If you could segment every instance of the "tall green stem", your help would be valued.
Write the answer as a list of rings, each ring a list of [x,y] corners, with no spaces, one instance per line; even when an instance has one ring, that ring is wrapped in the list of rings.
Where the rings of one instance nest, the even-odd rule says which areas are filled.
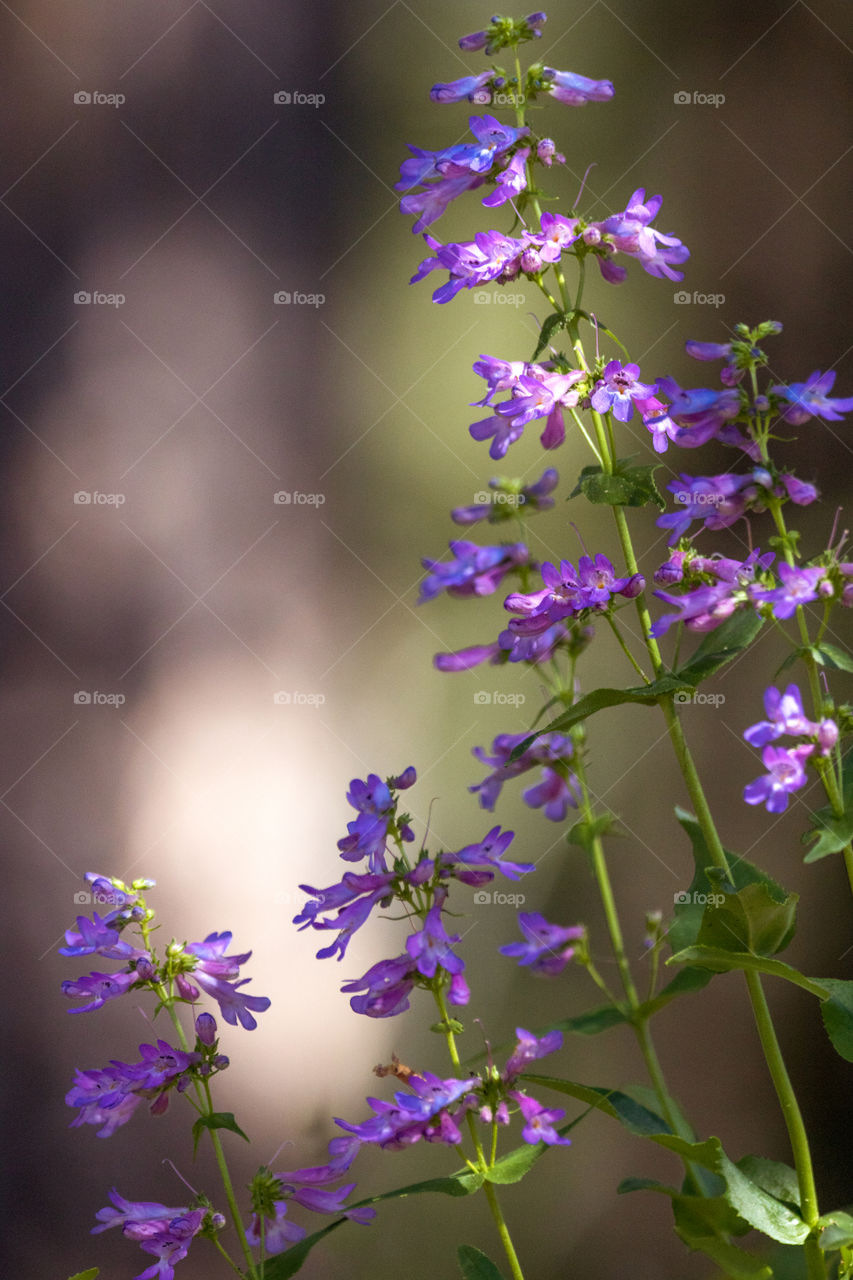
[[[494,1186],[488,1179],[489,1164],[486,1159],[473,1116],[470,1111],[465,1115],[477,1157],[479,1170],[484,1174],[483,1188],[497,1230],[512,1272],[513,1280],[524,1280],[524,1275],[509,1232]],[[440,1013],[445,1032],[446,1041],[450,1058],[457,1076],[461,1075],[462,1067],[443,992],[434,989],[433,994]]]

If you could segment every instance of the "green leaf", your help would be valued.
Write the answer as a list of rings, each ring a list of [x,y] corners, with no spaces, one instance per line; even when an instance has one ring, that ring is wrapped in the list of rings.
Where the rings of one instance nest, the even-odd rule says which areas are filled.
[[[323,1239],[342,1225],[348,1219],[342,1218],[308,1236],[282,1253],[264,1261],[264,1280],[290,1280],[302,1267],[312,1249]]]
[[[716,972],[722,972],[734,970],[752,971],[784,979],[802,988],[825,1002],[831,980],[807,978],[792,966],[776,959],[758,956],[749,953],[698,945],[692,945],[675,954],[666,963],[684,963],[698,965]],[[853,988],[853,983],[843,984]]]
[[[598,711],[627,703],[646,705],[656,704],[661,696],[679,691],[684,688],[684,681],[674,675],[665,675],[648,685],[625,689],[599,688],[582,697],[548,725],[536,731],[515,747],[509,758],[511,763],[528,749],[540,734],[554,732],[567,732],[572,727]]]
[[[695,1134],[685,1116],[679,1104],[671,1094],[667,1093],[666,1097],[669,1108],[675,1122],[675,1131],[689,1141],[695,1141]],[[655,1090],[649,1086],[641,1085],[631,1085],[625,1087],[625,1092],[637,1102],[652,1111],[660,1104]]]
[[[737,1167],[759,1186],[777,1199],[799,1208],[801,1203],[799,1183],[796,1171],[788,1165],[762,1157],[749,1155],[737,1161]]]
[[[705,907],[697,941],[698,946],[763,955],[771,955],[787,946],[795,931],[797,894],[788,895],[782,902],[777,901],[766,884],[753,883],[746,885],[735,893],[718,893],[711,896],[714,900]]]
[[[693,945],[697,940],[706,908],[704,900],[725,888],[722,872],[712,865],[713,861],[696,817],[676,806],[676,817],[691,840],[695,868],[693,880],[689,889],[676,896],[675,916],[668,933],[668,940],[675,954]],[[747,860],[726,850],[730,876],[728,887],[740,890],[749,884],[758,883],[766,886],[771,898],[783,905],[789,896],[780,884]],[[784,945],[791,939],[785,938]]]
[[[204,1129],[212,1130],[224,1129],[233,1132],[242,1137],[247,1142],[251,1141],[237,1123],[233,1113],[215,1113],[199,1116],[192,1127],[194,1143],[194,1156],[195,1156],[200,1136]]]
[[[613,1005],[601,1007],[549,1025],[546,1031],[557,1030],[572,1034],[596,1035],[608,1030],[614,1026],[627,1023],[629,1018]]]
[[[839,1055],[847,1061],[853,1062],[853,981],[833,979],[821,979],[820,984],[829,991],[829,998],[824,1001],[821,1007],[823,1022],[832,1043]]]
[[[525,1073],[522,1078],[532,1083],[546,1087],[575,1098],[604,1112],[612,1118],[617,1120],[634,1135],[643,1137],[671,1133],[669,1127],[661,1117],[618,1090],[589,1086],[553,1077]]]
[[[679,1196],[672,1199],[676,1233],[689,1248],[711,1258],[723,1271],[728,1280],[771,1280],[773,1272],[769,1266],[724,1238],[728,1234],[740,1234],[733,1229],[730,1207],[725,1199]]]
[[[652,1135],[655,1142],[679,1155],[684,1160],[699,1164],[721,1178],[726,1186],[725,1201],[743,1220],[773,1239],[788,1244],[800,1244],[809,1235],[809,1228],[799,1215],[771,1195],[728,1159],[719,1140],[715,1136],[700,1143],[690,1143],[674,1134]]]
[[[819,860],[829,855],[843,851],[853,838],[853,810],[840,817],[835,817],[831,806],[825,806],[813,814],[814,825],[801,836],[802,843],[817,842],[804,856],[804,862],[809,863]]]
[[[595,839],[604,836],[615,826],[615,818],[610,814],[601,814],[590,821],[580,820],[573,824],[566,837],[568,842],[577,845],[590,853]]]
[[[570,498],[583,494],[591,503],[615,506],[641,507],[652,504],[663,510],[666,504],[654,480],[654,472],[661,464],[630,466],[627,459],[617,459],[612,473],[605,472],[601,467],[593,464],[583,468]]]
[[[568,314],[561,312],[555,312],[547,316],[542,326],[536,348],[530,362],[535,362],[543,351],[549,346],[554,335],[561,329],[566,327],[568,320]]]
[[[457,1254],[464,1280],[503,1280],[501,1273],[493,1262],[476,1247],[465,1245],[460,1245]]]
[[[820,1247],[825,1250],[839,1249],[843,1246],[853,1244],[853,1216],[843,1211],[839,1210],[824,1214],[817,1222],[822,1229],[819,1239]]]
[[[834,645],[824,642],[815,646],[816,652],[815,657],[819,654],[824,664],[833,669],[843,670],[849,672],[853,672],[853,656]]]
[[[667,1186],[654,1179],[639,1177],[631,1177],[622,1180],[617,1187],[617,1194],[627,1194],[635,1191],[646,1190],[658,1191],[671,1196],[679,1194],[675,1188]]]
[[[688,662],[679,669],[677,675],[685,683],[694,687],[732,660],[754,640],[764,623],[763,619],[752,610],[737,610],[726,622],[706,635]]]
[[[95,1267],[85,1271],[86,1272],[80,1272],[69,1278],[69,1280],[97,1280],[99,1273],[99,1268]]]
[[[488,1172],[485,1180],[495,1184],[506,1185],[518,1182],[527,1174],[532,1166],[550,1149],[548,1144],[541,1142],[534,1144],[524,1143],[513,1151],[508,1153],[496,1162]],[[585,1118],[589,1109],[571,1121],[560,1126],[557,1131],[560,1136],[564,1136]]]

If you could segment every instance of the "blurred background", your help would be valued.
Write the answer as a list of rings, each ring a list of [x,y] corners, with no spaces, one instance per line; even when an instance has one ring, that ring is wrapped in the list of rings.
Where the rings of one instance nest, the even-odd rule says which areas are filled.
[[[185,1194],[167,1160],[195,1187],[218,1194],[206,1152],[194,1164],[180,1106],[156,1121],[141,1114],[107,1141],[69,1128],[64,1096],[75,1069],[130,1058],[153,1033],[131,1001],[70,1018],[58,984],[88,967],[56,956],[86,871],[154,878],[163,939],[233,930],[237,951],[252,949],[252,990],[273,998],[256,1031],[222,1038],[232,1061],[217,1098],[256,1137],[251,1154],[231,1142],[238,1184],[262,1161],[282,1168],[322,1162],[335,1117],[364,1118],[374,1064],[391,1058],[446,1072],[421,1000],[406,1019],[378,1024],[352,1014],[338,987],[398,946],[400,925],[378,924],[358,935],[342,965],[315,962],[316,939],[291,927],[303,884],[335,882],[349,779],[416,766],[420,783],[406,796],[418,835],[457,849],[499,822],[517,829],[515,854],[540,866],[525,906],[562,922],[588,921],[597,963],[609,965],[597,897],[580,852],[507,786],[494,819],[465,790],[484,775],[470,749],[529,726],[540,699],[532,676],[523,707],[494,700],[515,687],[504,668],[443,677],[431,667],[432,653],[494,638],[502,597],[416,605],[421,556],[446,556],[450,507],[472,502],[490,475],[559,468],[563,498],[588,459],[579,440],[543,460],[535,430],[496,468],[466,431],[482,388],[469,367],[481,352],[515,360],[531,353],[543,314],[531,288],[523,306],[478,303],[467,293],[441,309],[408,280],[425,253],[392,189],[408,142],[437,149],[463,137],[470,108],[429,103],[429,85],[485,68],[483,55],[459,55],[456,39],[488,22],[489,10],[459,1],[274,4],[251,0],[16,0],[0,6],[4,131],[0,193],[4,306],[0,314],[3,720],[0,809],[6,869],[5,1145],[6,1275],[58,1278],[97,1263],[110,1278],[138,1274],[145,1257],[116,1233],[87,1235],[111,1185],[130,1198],[180,1204]],[[689,387],[716,376],[683,356],[686,338],[725,342],[735,321],[783,320],[771,350],[774,378],[803,381],[814,368],[838,369],[838,395],[851,395],[849,94],[853,25],[845,0],[692,6],[674,0],[555,4],[533,58],[616,84],[615,100],[577,110],[548,102],[545,125],[569,161],[553,185],[569,204],[592,160],[584,207],[596,218],[621,209],[636,186],[665,197],[656,225],[689,244],[684,301],[633,263],[621,289],[592,279],[587,301],[621,337],[649,380],[667,373]],[[677,1177],[676,1163],[596,1116],[504,1201],[529,1276],[708,1277],[712,1268],[673,1237],[664,1197],[615,1197],[624,1176]],[[727,842],[803,894],[805,911],[790,958],[808,972],[853,977],[850,920],[840,863],[801,864],[802,804],[777,821],[740,803],[756,761],[740,737],[785,651],[771,634],[718,682],[725,704],[687,708],[686,725]],[[718,1133],[733,1159],[752,1151],[789,1160],[785,1131],[760,1057],[743,983],[726,975],[661,1014],[657,1041],[673,1086],[701,1134]],[[589,749],[595,794],[628,820],[610,855],[631,955],[641,956],[644,915],[690,883],[690,854],[671,807],[686,800],[654,716],[631,712],[594,721]],[[305,1265],[306,1277],[451,1276],[459,1239],[498,1254],[484,1202],[440,1198],[389,1204],[371,1229],[342,1228]],[[812,1000],[776,985],[767,990],[813,1140],[822,1206],[849,1203],[849,1069],[828,1050]],[[513,906],[473,907],[464,925],[475,1012],[492,1043],[599,1003],[583,972],[539,984],[488,957],[516,934]],[[825,545],[836,509],[849,492],[850,426],[810,421],[784,455],[825,494],[800,522],[813,550]],[[553,1067],[577,1080],[617,1087],[643,1080],[633,1040],[621,1031],[568,1044]],[[591,550],[618,551],[606,519],[559,503],[531,532],[538,558],[577,557],[576,519]],[[450,1169],[446,1150],[364,1154],[356,1171],[361,1195]],[[445,240],[510,223],[467,197],[433,229]],[[586,687],[631,678],[604,636],[584,661]],[[720,449],[666,458],[658,480],[719,467]],[[653,513],[637,514],[638,544],[650,573],[666,553]],[[199,1241],[180,1268],[185,1280],[211,1276],[210,1247]],[[745,527],[699,545],[743,555]],[[653,461],[648,434],[629,426],[625,451]],[[474,1026],[463,1042],[472,1055],[482,1043]]]

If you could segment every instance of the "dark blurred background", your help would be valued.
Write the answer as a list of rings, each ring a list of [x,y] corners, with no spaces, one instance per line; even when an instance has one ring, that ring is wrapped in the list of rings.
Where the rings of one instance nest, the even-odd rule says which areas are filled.
[[[253,948],[253,989],[274,999],[255,1033],[228,1032],[221,1100],[257,1138],[250,1158],[232,1142],[238,1184],[262,1161],[290,1167],[322,1161],[334,1116],[362,1118],[373,1064],[396,1050],[404,1060],[443,1072],[440,1044],[420,1027],[423,1003],[405,1020],[376,1024],[354,1017],[337,987],[388,953],[393,925],[371,927],[353,943],[344,965],[314,963],[315,940],[291,928],[301,882],[334,882],[349,778],[418,767],[411,807],[420,836],[432,801],[432,838],[456,849],[492,825],[464,789],[483,775],[470,749],[528,725],[538,704],[531,678],[525,708],[478,704],[476,691],[514,689],[506,671],[440,677],[431,653],[495,635],[498,601],[446,601],[415,609],[421,555],[444,555],[451,506],[469,502],[494,472],[543,466],[535,431],[497,468],[466,432],[481,388],[469,368],[480,352],[518,359],[531,351],[539,306],[478,306],[468,293],[442,309],[406,281],[424,254],[392,191],[407,142],[437,149],[464,135],[469,107],[431,105],[428,87],[488,65],[455,45],[490,16],[473,3],[273,4],[198,0],[20,0],[0,6],[4,131],[0,199],[3,252],[1,617],[4,666],[0,817],[6,854],[6,1276],[58,1278],[98,1263],[107,1277],[138,1274],[145,1257],[116,1234],[87,1235],[111,1185],[130,1198],[180,1203],[186,1193],[164,1160],[215,1197],[215,1174],[205,1153],[193,1164],[180,1106],[156,1121],[141,1114],[109,1140],[69,1128],[64,1097],[74,1070],[130,1057],[152,1033],[130,1001],[70,1019],[58,983],[90,967],[55,955],[86,871],[155,878],[164,936],[192,939],[230,928],[238,950]],[[533,57],[615,83],[615,100],[579,110],[548,103],[547,122],[572,171],[554,178],[567,202],[591,160],[586,207],[598,218],[622,208],[636,186],[665,197],[657,225],[688,243],[687,304],[633,263],[620,290],[592,280],[587,301],[622,338],[645,373],[699,386],[715,375],[683,356],[685,338],[724,341],[735,321],[783,320],[771,352],[775,377],[802,381],[817,367],[838,369],[838,395],[851,395],[849,94],[853,25],[845,0],[760,4],[601,1],[553,6]],[[677,1177],[675,1163],[596,1116],[504,1203],[530,1277],[710,1277],[713,1268],[674,1239],[665,1198],[614,1195],[625,1175]],[[851,977],[850,912],[840,863],[802,867],[799,833],[814,791],[779,821],[740,802],[756,761],[740,738],[785,650],[770,633],[718,683],[726,704],[688,708],[686,725],[729,846],[764,864],[805,899],[791,960],[809,972]],[[719,1134],[730,1153],[790,1158],[741,981],[726,976],[659,1017],[660,1055],[699,1132]],[[627,816],[627,836],[611,843],[614,879],[632,954],[641,954],[644,914],[689,884],[690,855],[671,808],[685,798],[655,718],[638,712],[594,722],[590,746],[595,794]],[[343,1228],[305,1265],[305,1276],[452,1275],[460,1238],[497,1253],[484,1203],[440,1199],[389,1204],[371,1229]],[[767,989],[813,1140],[823,1207],[849,1202],[849,1069],[828,1050],[812,1000],[774,984]],[[582,972],[540,985],[486,959],[516,931],[512,906],[471,914],[473,1006],[493,1042],[598,1003]],[[560,921],[588,920],[599,965],[609,964],[595,892],[580,854],[508,787],[494,819],[518,828],[517,853],[541,863],[526,905]],[[785,455],[825,496],[800,522],[816,551],[849,489],[850,425],[811,421]],[[618,1087],[643,1078],[629,1033],[569,1043],[555,1067],[580,1080]],[[364,1155],[356,1172],[363,1195],[449,1168],[446,1150]],[[590,548],[617,552],[607,521],[561,505],[533,527],[540,558],[578,555],[567,517],[579,520]],[[508,223],[468,198],[434,228],[445,240]],[[629,678],[604,636],[583,669],[588,686]],[[720,467],[720,450],[666,457],[660,477]],[[665,558],[664,540],[645,511],[636,522],[647,568]],[[551,457],[566,486],[588,460],[573,440]],[[199,1241],[179,1272],[188,1280],[212,1275],[209,1247]],[[700,545],[743,554],[744,528]],[[628,447],[652,460],[648,435],[631,426]],[[718,106],[675,100],[682,93],[725,95]]]

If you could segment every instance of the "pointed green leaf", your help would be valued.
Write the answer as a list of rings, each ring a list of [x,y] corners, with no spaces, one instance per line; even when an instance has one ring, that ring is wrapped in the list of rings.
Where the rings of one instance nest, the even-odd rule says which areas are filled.
[[[725,1199],[680,1196],[673,1199],[673,1207],[676,1233],[689,1248],[711,1258],[723,1271],[728,1280],[772,1280],[773,1272],[770,1267],[725,1238],[729,1234],[743,1234],[743,1228],[736,1232],[732,1220],[732,1211]],[[740,1221],[735,1213],[734,1222]]]
[[[708,969],[696,968],[686,968],[677,973],[676,977],[663,988],[653,999],[642,1006],[643,1011],[652,1015],[672,1000],[683,994],[688,994],[702,989],[710,982],[713,975]]]
[[[675,1123],[675,1131],[689,1141],[695,1141],[695,1133],[686,1118],[678,1102],[671,1094],[667,1093],[666,1100],[671,1114]],[[625,1087],[624,1091],[637,1102],[654,1113],[655,1109],[661,1105],[655,1089],[645,1085],[631,1085]]]
[[[677,672],[678,677],[688,684],[694,687],[732,660],[754,640],[763,625],[763,619],[752,610],[738,610],[720,626],[707,634],[690,659]]]
[[[777,901],[766,884],[751,883],[734,893],[711,894],[712,900],[705,908],[697,940],[697,945],[770,956],[785,947],[792,937],[795,929],[797,894],[788,895],[781,903]]]
[[[340,1218],[329,1225],[306,1237],[298,1243],[290,1247],[286,1251],[271,1258],[267,1258],[264,1263],[264,1280],[289,1280],[301,1269],[312,1249],[326,1237],[341,1226],[348,1219]]]
[[[557,1030],[572,1034],[591,1035],[599,1034],[617,1025],[625,1024],[628,1020],[626,1016],[613,1005],[601,1007],[549,1025],[546,1031]]]
[[[802,843],[816,842],[803,858],[806,863],[814,862],[832,854],[843,851],[853,838],[853,808],[839,818],[835,816],[831,806],[827,805],[813,814],[813,826],[801,836]]]
[[[583,494],[591,503],[618,506],[640,507],[652,504],[663,510],[666,504],[658,489],[654,479],[654,472],[661,464],[631,466],[627,459],[618,459],[612,472],[605,472],[600,466],[590,465],[583,468],[570,498]]]
[[[723,972],[735,970],[752,971],[784,979],[800,987],[824,1001],[827,997],[830,980],[807,978],[792,966],[773,958],[757,956],[750,953],[730,951],[726,949],[695,945],[684,949],[671,957],[666,964],[681,963],[700,965],[715,972]]]
[[[622,1180],[617,1187],[617,1194],[627,1194],[635,1191],[646,1190],[651,1190],[660,1192],[670,1196],[676,1196],[678,1193],[676,1189],[661,1183],[658,1180],[640,1177],[631,1177]]]
[[[847,652],[832,644],[823,642],[815,647],[825,665],[833,669],[843,670],[849,672],[853,672],[853,656]]]
[[[530,362],[535,362],[543,351],[549,346],[554,335],[561,329],[565,328],[568,320],[567,314],[562,312],[555,312],[547,316],[542,326],[536,348]]]
[[[86,1272],[80,1272],[69,1278],[69,1280],[97,1280],[99,1273],[99,1268],[95,1267],[85,1271]]]
[[[477,1248],[467,1245],[461,1245],[458,1249],[457,1255],[464,1280],[503,1280],[501,1273],[493,1262]]]
[[[251,1141],[238,1125],[233,1113],[215,1112],[208,1115],[200,1115],[192,1126],[194,1145],[194,1156],[195,1156],[200,1136],[204,1129],[213,1130],[224,1129],[235,1133],[243,1138],[247,1142]]]
[[[762,1157],[749,1155],[737,1161],[737,1167],[759,1186],[779,1200],[789,1203],[799,1208],[801,1203],[799,1183],[796,1171],[788,1165]]]
[[[821,1006],[823,1022],[832,1043],[839,1055],[847,1061],[853,1062],[853,981],[833,979],[821,979],[819,983],[831,993]]]
[[[643,705],[655,705],[661,696],[674,693],[684,688],[685,682],[678,677],[671,675],[664,675],[648,685],[625,689],[600,688],[582,697],[547,726],[539,729],[515,747],[509,758],[511,762],[524,753],[541,734],[553,732],[566,732],[576,724],[603,709],[628,703]]]
[[[800,1244],[809,1235],[809,1227],[797,1213],[768,1193],[727,1158],[719,1140],[715,1136],[700,1143],[690,1143],[674,1134],[653,1135],[654,1141],[677,1154],[683,1159],[703,1166],[722,1179],[726,1186],[725,1200],[743,1220],[775,1240],[788,1244]]]
[[[588,1086],[554,1077],[525,1073],[522,1078],[536,1085],[546,1087],[575,1098],[604,1112],[637,1136],[647,1136],[672,1133],[669,1127],[662,1118],[627,1095],[617,1090]]]

